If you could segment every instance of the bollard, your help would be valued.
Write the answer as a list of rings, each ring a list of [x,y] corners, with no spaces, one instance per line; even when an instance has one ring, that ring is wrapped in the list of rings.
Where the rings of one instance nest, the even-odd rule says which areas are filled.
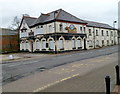
[[[108,76],[105,77],[106,87],[106,94],[110,94],[110,77]]]
[[[115,66],[116,70],[116,85],[120,85],[119,72],[119,65],[117,65]]]

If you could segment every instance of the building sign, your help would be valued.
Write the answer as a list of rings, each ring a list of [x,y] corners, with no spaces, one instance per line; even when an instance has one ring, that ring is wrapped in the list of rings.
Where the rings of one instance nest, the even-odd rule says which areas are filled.
[[[69,33],[76,33],[77,31],[76,27],[72,24],[70,26],[65,28],[66,31],[67,29]]]

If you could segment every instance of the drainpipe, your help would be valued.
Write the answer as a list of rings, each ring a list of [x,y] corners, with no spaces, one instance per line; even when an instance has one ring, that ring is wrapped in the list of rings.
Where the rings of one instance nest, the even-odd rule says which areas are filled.
[[[56,24],[55,20],[56,22],[55,15],[57,12],[58,11],[54,11],[54,30],[55,42],[55,54],[57,54],[57,45],[56,40],[57,42],[56,31]]]
[[[93,36],[94,48],[95,50],[95,30],[93,26]]]

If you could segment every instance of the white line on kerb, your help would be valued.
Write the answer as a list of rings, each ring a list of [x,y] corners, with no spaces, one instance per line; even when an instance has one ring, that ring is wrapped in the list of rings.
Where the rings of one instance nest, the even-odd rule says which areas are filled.
[[[65,78],[64,78],[60,80],[54,82],[46,85],[33,91],[34,92],[38,92],[47,88],[56,84],[64,81],[77,76],[80,74],[76,74],[69,77]]]

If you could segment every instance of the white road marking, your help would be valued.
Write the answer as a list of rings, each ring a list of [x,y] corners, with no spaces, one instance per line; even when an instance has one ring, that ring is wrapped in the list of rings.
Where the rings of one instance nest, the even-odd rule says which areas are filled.
[[[32,92],[38,92],[47,88],[56,84],[64,81],[70,79],[79,75],[80,74],[76,74],[69,77],[65,78],[64,78],[60,80],[54,82],[46,85],[35,90]]]

